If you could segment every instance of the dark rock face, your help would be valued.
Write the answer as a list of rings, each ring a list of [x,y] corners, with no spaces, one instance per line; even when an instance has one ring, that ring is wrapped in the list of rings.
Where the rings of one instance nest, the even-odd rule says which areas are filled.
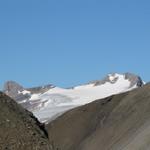
[[[130,87],[131,85],[131,87],[135,85],[137,85],[139,87],[143,86],[143,82],[141,78],[138,76],[134,75],[130,73],[125,73],[124,75],[126,80],[127,78],[131,83]]]
[[[0,118],[0,149],[3,150],[52,150],[52,147],[48,141],[47,133],[46,132],[43,125],[40,123],[38,121],[32,114],[24,109],[15,102],[10,98],[1,92],[0,93],[0,111],[1,109]]]
[[[54,121],[47,125],[47,129],[49,133],[50,141],[52,142],[56,149],[61,150],[149,150],[150,146],[150,83],[140,88],[136,89],[132,91],[117,95],[112,96],[104,99],[98,100],[86,105],[79,107],[68,112],[58,118]]]

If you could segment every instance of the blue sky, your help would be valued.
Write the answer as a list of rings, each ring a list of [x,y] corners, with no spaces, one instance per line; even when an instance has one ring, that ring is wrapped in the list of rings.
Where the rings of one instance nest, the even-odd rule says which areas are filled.
[[[14,80],[22,84],[27,87],[51,83],[63,87],[68,87],[89,81],[95,79],[100,79],[110,72],[132,72],[141,76],[146,81],[150,81],[149,59],[150,55],[150,0],[74,0],[9,0],[0,0],[0,52],[1,56],[0,61],[0,86],[7,80]]]

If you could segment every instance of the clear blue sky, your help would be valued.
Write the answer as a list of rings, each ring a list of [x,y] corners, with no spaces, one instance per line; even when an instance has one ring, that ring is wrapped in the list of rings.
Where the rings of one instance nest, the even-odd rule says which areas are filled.
[[[132,72],[140,75],[145,81],[150,81],[150,69],[148,69],[150,64],[150,0],[0,0],[0,56],[0,86],[7,80],[14,80],[28,87],[49,83],[64,87],[68,87],[89,81],[95,79],[100,79],[108,73],[113,72]]]

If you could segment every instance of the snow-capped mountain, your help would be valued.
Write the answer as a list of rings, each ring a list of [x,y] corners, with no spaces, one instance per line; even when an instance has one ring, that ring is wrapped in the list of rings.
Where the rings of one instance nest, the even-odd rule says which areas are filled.
[[[72,108],[80,106],[91,102],[95,100],[110,96],[111,95],[120,93],[128,91],[138,87],[141,87],[144,83],[141,79],[140,77],[130,73],[121,74],[113,73],[114,74],[109,74],[102,80],[98,80],[90,82],[87,84],[82,85],[67,89],[56,87],[52,85],[48,85],[34,88],[24,88],[18,84],[13,81],[8,81],[4,86],[4,92],[8,95],[13,98],[24,107],[29,110],[33,112],[36,117],[42,122],[46,122],[51,120],[55,118],[66,111]]]

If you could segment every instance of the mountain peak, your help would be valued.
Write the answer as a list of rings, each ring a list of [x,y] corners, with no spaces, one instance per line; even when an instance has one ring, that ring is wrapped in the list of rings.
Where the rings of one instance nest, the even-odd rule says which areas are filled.
[[[129,88],[136,87],[140,87],[144,85],[144,83],[140,77],[139,76],[132,73],[127,73],[129,72],[121,74],[117,73],[111,73],[107,75],[101,80],[96,80],[89,83],[90,85],[91,83],[95,86],[104,85],[102,84],[109,83],[114,84],[118,82],[124,82],[125,80],[130,82]]]
[[[23,91],[24,90],[23,86],[22,86],[16,82],[14,81],[7,81],[4,85],[3,90],[5,93],[11,97],[13,96],[13,97],[17,96],[15,95],[18,94],[18,91]]]
[[[131,73],[129,73],[128,72],[124,74],[126,80],[127,78],[131,83],[130,87],[131,85],[131,87],[135,85],[137,85],[137,87],[140,87],[144,85],[144,82],[141,78],[141,77]]]

